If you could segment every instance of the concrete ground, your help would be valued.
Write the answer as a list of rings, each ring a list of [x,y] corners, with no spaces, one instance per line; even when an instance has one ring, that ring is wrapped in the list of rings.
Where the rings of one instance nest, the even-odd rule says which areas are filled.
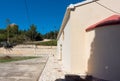
[[[38,81],[39,77],[41,74],[44,68],[48,57],[45,55],[44,55],[40,58],[38,58],[26,60],[13,62],[4,63],[0,63],[0,81]]]
[[[57,57],[56,54],[56,47],[46,46],[37,46],[36,50],[34,46],[22,45],[16,47],[15,47],[11,50],[7,50],[3,48],[0,48],[0,56],[3,55],[12,55],[10,54],[14,55],[27,56],[31,55],[32,56],[42,56],[40,55],[44,56],[44,58],[28,60],[26,61],[13,62],[4,64],[0,63],[0,81],[54,81],[59,78],[64,78],[64,75],[69,73],[63,71],[61,65],[62,67],[61,61],[60,61],[55,57]],[[46,59],[47,61],[46,65],[45,65]],[[47,58],[48,57],[50,58]],[[44,67],[45,66],[45,69]]]
[[[68,72],[65,72],[62,67],[61,61],[56,58],[56,55],[49,55],[49,58],[43,71],[39,79],[39,81],[55,81],[57,79],[62,78],[63,79],[65,74],[68,74]]]

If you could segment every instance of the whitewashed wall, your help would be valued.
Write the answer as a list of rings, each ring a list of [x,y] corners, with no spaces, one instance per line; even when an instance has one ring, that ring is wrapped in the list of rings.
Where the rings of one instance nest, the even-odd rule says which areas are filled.
[[[65,27],[64,32],[65,38],[62,45],[62,51],[63,49],[62,55],[62,59],[63,65],[66,69],[67,71],[68,69],[72,72],[78,74],[85,74],[88,70],[88,62],[87,64],[90,54],[91,44],[90,44],[95,35],[95,32],[91,32],[93,33],[89,35],[91,36],[87,38],[85,29],[90,26],[106,18],[111,16],[112,15],[117,14],[101,6],[94,2],[93,3],[87,4],[81,6],[77,6],[70,14],[70,18]],[[120,12],[120,7],[119,5],[120,1],[118,0],[98,0],[98,2],[104,5],[105,5],[111,9],[117,12]]]
[[[89,59],[88,60],[88,73],[96,77],[107,80],[114,81],[120,81],[120,62],[119,64],[120,60],[120,25],[113,25],[105,27],[97,28],[94,30],[92,30],[96,33],[94,33],[95,37],[94,36],[92,43],[91,41],[91,46],[89,43],[89,46],[87,45],[88,48],[90,46],[91,49],[89,49],[90,55]],[[90,30],[89,35],[93,33]]]

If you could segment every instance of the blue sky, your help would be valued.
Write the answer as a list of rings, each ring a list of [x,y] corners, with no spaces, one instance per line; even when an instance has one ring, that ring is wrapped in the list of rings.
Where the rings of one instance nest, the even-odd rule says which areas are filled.
[[[0,28],[6,28],[6,19],[10,19],[11,23],[17,23],[15,24],[19,25],[19,29],[25,30],[23,29],[27,30],[31,24],[35,24],[37,27],[37,31],[43,34],[50,31],[54,30],[58,30],[60,27],[64,16],[65,10],[66,12],[66,7],[70,4],[78,3],[79,2],[84,1],[82,0],[26,0],[28,9],[29,18],[28,20],[27,13],[25,4],[25,0],[0,0]]]

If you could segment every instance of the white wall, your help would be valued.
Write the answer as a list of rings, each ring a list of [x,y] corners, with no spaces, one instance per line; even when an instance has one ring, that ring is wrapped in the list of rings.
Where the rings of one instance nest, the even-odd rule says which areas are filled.
[[[119,44],[120,40],[120,25],[115,25],[113,26],[112,24],[112,26],[97,28],[94,30],[95,34],[95,37],[94,37],[92,42],[91,43],[90,56],[88,62],[88,73],[93,75],[94,76],[99,78],[108,80],[113,81],[120,81],[120,62],[119,64],[120,60],[120,42]],[[90,32],[92,33],[91,30]]]
[[[95,31],[88,31],[90,32],[86,32],[85,35],[85,55],[86,59],[85,57],[86,70],[86,71],[88,75],[88,61],[90,57],[90,55],[93,51],[93,49],[91,47],[93,43],[92,43],[95,36]],[[90,67],[89,68],[90,70]],[[91,69],[92,69],[92,68],[91,67]]]
[[[72,56],[71,60],[72,68],[72,72],[78,74],[85,74],[85,67],[84,58],[85,60],[84,53],[84,34],[83,27],[82,29],[80,22],[81,22],[81,18],[80,20],[79,17],[81,15],[76,14],[76,10],[74,11],[72,11],[71,14],[71,31],[72,35],[71,33],[71,39],[72,43],[71,44],[72,49],[71,52],[72,55],[71,58]]]
[[[62,39],[62,35],[61,35],[57,42],[57,58],[60,60],[62,60],[62,56],[61,58],[62,54],[62,48],[61,48],[63,40]]]
[[[72,21],[69,21],[66,25],[65,30],[64,28],[64,33],[63,46],[63,47],[62,51],[63,49],[62,59],[63,57],[62,61],[64,69],[68,72],[72,71],[71,70],[71,27],[70,22]]]
[[[60,59],[61,58],[62,61],[62,64],[63,64],[63,68],[66,72],[70,72],[71,71],[71,38],[70,38],[71,32],[70,32],[71,30],[70,29],[71,26],[70,26],[70,22],[67,23],[65,29],[63,31],[59,39],[58,39],[58,42],[57,41],[58,45],[57,45],[57,48],[58,48],[58,54]],[[63,32],[65,33],[63,34]],[[62,46],[62,49],[61,46]],[[61,57],[61,56],[63,56]],[[62,55],[61,54],[62,54]]]
[[[88,48],[86,47],[89,42],[87,43],[85,42],[89,40],[86,40],[86,33],[85,29],[89,26],[94,24],[112,15],[117,14],[115,13],[110,11],[94,2],[92,3],[76,7],[75,10],[71,11],[69,21],[68,21],[64,30],[64,35],[65,35],[64,39],[65,38],[62,44],[63,50],[62,54],[62,58],[63,66],[67,69],[65,70],[69,70],[74,73],[84,74],[86,73],[88,68],[87,67],[87,62],[90,55],[89,49],[91,48],[90,44],[89,43]],[[116,12],[120,12],[120,7],[119,5],[120,1],[118,0],[99,0],[98,2],[107,6],[111,8],[112,10],[113,8]],[[94,36],[94,34],[91,34],[92,39]],[[91,38],[90,41],[92,41]]]
[[[69,21],[71,21],[71,42],[72,40],[71,47],[72,47],[71,54],[72,54],[71,58],[72,72],[76,73],[83,74],[87,72],[87,61],[89,56],[90,55],[86,53],[86,49],[88,49],[84,46],[86,46],[86,42],[84,41],[86,41],[85,32],[86,34],[85,30],[88,26],[92,25],[110,16],[116,14],[116,13],[110,11],[94,2],[89,4],[88,4],[78,7],[75,8],[75,10],[71,11],[71,17]],[[113,9],[116,9],[114,10],[119,11],[118,8],[120,9],[120,7],[118,3],[120,2],[120,1],[116,0],[115,1],[107,0],[108,1],[102,0],[97,1],[100,3],[104,3],[104,1],[106,6],[109,3],[114,4]],[[90,49],[90,47],[87,48]]]

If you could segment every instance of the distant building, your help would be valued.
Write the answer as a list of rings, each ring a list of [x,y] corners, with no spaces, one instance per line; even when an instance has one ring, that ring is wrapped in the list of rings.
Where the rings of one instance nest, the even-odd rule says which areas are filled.
[[[120,69],[119,71],[120,66],[119,61],[120,63],[120,42],[119,44],[120,38],[120,0],[88,0],[75,4],[71,4],[67,9],[62,23],[61,28],[59,32],[57,40],[58,40],[57,44],[58,44],[57,48],[58,52],[58,58],[62,60],[62,65],[63,63],[64,70],[72,73],[84,75],[85,74],[89,74],[94,76],[95,77],[107,80],[114,81],[120,81]]]

